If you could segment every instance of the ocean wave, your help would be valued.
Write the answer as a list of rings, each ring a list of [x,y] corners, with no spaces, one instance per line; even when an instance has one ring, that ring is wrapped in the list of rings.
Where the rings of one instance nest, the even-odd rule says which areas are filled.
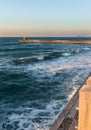
[[[49,60],[61,57],[65,56],[69,56],[72,54],[70,53],[62,53],[58,52],[54,52],[47,55],[43,56],[38,56],[28,57],[24,57],[18,58],[11,60],[16,64],[27,64],[36,62]]]
[[[44,55],[44,59],[51,59],[56,58],[61,56],[61,53],[59,52],[53,52],[49,54],[45,56]]]
[[[85,48],[82,49],[86,51],[90,50],[90,48],[89,47],[85,47]]]
[[[48,61],[49,59],[49,61],[53,59],[64,57],[69,57],[74,55],[75,54],[80,52],[81,51],[76,51],[68,52],[65,51],[61,52],[53,52],[43,55],[35,56],[37,55],[28,57],[23,57],[12,59],[12,62],[16,64],[16,65],[23,64],[29,64],[41,61]]]
[[[70,53],[63,53],[62,56],[70,56],[72,54]]]
[[[22,58],[13,59],[12,61],[16,64],[27,64],[37,62],[41,60],[43,60],[39,57],[20,57]]]
[[[29,48],[22,48],[24,47],[20,48],[16,45],[18,47],[12,47],[6,48],[8,47],[4,48],[6,47],[0,49],[0,51],[6,51],[4,52],[15,51],[27,51],[31,49]]]
[[[69,51],[65,52],[67,51],[59,52],[53,52],[45,56],[44,57],[45,60],[48,60],[61,57],[68,57],[72,55],[77,54],[81,51],[79,50],[74,50],[76,51],[72,51],[68,52]]]
[[[72,70],[76,70],[78,72],[79,70],[82,71],[86,69],[86,70],[90,68],[91,67],[91,63],[89,59],[90,59],[90,54],[88,54],[88,55],[88,59],[86,54],[85,54],[80,53],[78,57],[78,55],[74,55],[74,59],[72,56],[72,58],[69,56],[65,58],[64,57],[60,57],[57,59],[53,60],[50,62],[51,61],[45,62],[39,62],[34,65],[30,65],[30,63],[26,68],[26,70],[25,70],[28,75],[30,72],[33,72],[34,77],[39,76],[37,77],[41,77],[45,76],[43,77],[47,76],[50,77],[58,73],[59,75],[59,72],[63,70],[63,71],[66,70],[67,70],[67,74],[68,72],[68,71]],[[88,53],[90,53],[89,51]]]
[[[14,109],[13,110],[11,106],[11,108],[7,108],[7,110],[4,108],[3,107],[3,111],[5,111],[5,115],[7,112],[7,118],[1,121],[0,124],[1,125],[0,128],[2,129],[6,129],[10,128],[18,130],[22,129],[27,130],[49,130],[49,126],[54,122],[54,118],[56,118],[59,112],[62,111],[63,107],[64,107],[64,103],[63,103],[64,101],[55,100],[51,100],[48,105],[46,105],[45,109],[37,109],[31,108],[28,106],[30,103],[31,102],[24,103],[25,107],[22,106],[18,108]],[[4,107],[6,106],[2,106]],[[61,111],[60,109],[61,107]]]

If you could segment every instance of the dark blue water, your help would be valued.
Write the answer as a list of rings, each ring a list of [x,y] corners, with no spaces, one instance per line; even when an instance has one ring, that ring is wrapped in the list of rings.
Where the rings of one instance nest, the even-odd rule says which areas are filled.
[[[70,99],[73,94],[79,87],[82,83],[91,70],[91,45],[69,44],[42,44],[34,43],[26,44],[28,43],[23,44],[18,43],[19,38],[0,38],[0,130],[48,130],[48,129],[58,115],[66,104]],[[45,38],[42,37],[38,39],[76,39],[78,38]],[[33,39],[37,39],[39,38],[30,38]],[[81,38],[84,39],[84,40],[89,38]]]

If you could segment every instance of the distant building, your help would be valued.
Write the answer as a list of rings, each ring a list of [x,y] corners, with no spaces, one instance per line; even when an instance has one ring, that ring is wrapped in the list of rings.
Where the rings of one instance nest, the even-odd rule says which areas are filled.
[[[23,40],[28,40],[28,38],[27,37],[23,37]]]

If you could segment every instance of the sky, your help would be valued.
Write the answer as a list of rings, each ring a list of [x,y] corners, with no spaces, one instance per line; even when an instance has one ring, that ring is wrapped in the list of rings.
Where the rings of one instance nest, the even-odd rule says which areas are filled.
[[[91,0],[0,0],[0,36],[91,36]]]

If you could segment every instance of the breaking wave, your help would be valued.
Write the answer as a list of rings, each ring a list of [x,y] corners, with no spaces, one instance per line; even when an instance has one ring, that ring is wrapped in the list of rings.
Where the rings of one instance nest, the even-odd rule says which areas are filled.
[[[16,64],[27,64],[41,61],[49,60],[61,57],[68,57],[74,54],[78,53],[80,52],[71,52],[73,53],[65,52],[54,52],[47,54],[43,56],[38,56],[28,57],[24,57],[18,58],[11,60]]]

